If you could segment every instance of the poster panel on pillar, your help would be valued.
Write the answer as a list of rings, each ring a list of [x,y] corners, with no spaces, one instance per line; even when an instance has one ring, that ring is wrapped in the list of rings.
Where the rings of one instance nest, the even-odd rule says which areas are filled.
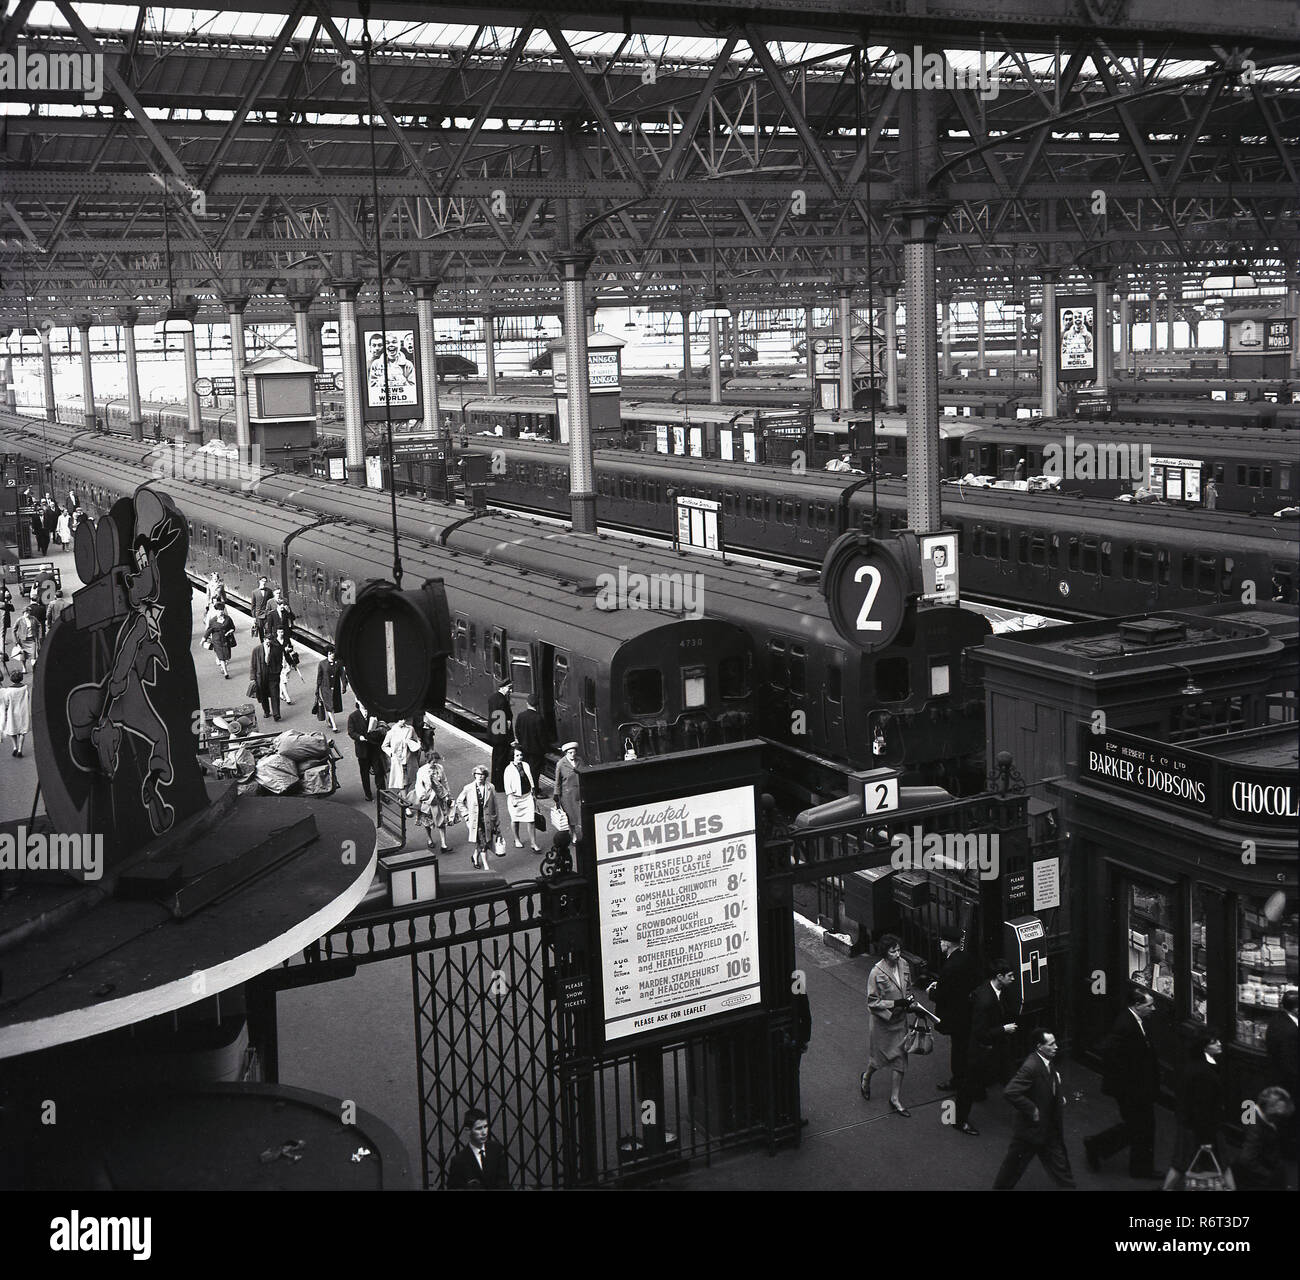
[[[1058,382],[1090,381],[1096,378],[1096,351],[1095,334],[1096,306],[1094,298],[1087,296],[1057,298],[1056,311],[1058,342]]]
[[[417,324],[412,316],[389,317],[386,329],[375,316],[358,320],[359,345],[362,355],[363,418],[367,421],[383,421],[389,416],[401,420],[423,418],[421,367]]]
[[[959,566],[957,554],[957,534],[953,532],[936,532],[921,535],[920,541],[923,590],[922,599],[928,602],[951,604],[957,604],[959,600]]]
[[[1229,324],[1229,354],[1241,354],[1288,353],[1291,347],[1291,320],[1247,317],[1233,320]]]

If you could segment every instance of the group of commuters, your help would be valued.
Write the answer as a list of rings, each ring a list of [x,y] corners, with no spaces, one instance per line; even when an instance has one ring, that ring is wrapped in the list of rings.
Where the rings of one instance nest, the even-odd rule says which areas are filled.
[[[69,493],[66,505],[61,508],[48,496],[37,501],[32,499],[29,490],[26,496],[33,507],[30,521],[33,537],[40,555],[45,556],[48,552],[52,540],[61,550],[71,546],[75,529],[85,516],[74,493]]]
[[[1197,1027],[1184,1036],[1183,1058],[1173,1084],[1176,1137],[1168,1165],[1157,1166],[1155,1105],[1161,1090],[1161,1068],[1148,1023],[1157,1004],[1150,988],[1134,982],[1128,987],[1126,1005],[1101,1045],[1101,1094],[1113,1099],[1120,1114],[1117,1123],[1083,1139],[1085,1159],[1094,1172],[1106,1158],[1128,1149],[1131,1178],[1158,1181],[1164,1190],[1176,1190],[1200,1174],[1220,1171],[1225,1188],[1282,1189],[1285,1185],[1283,1154],[1294,1123],[1294,1096],[1297,1080],[1297,995],[1288,991],[1267,1038],[1271,1082],[1242,1113],[1243,1146],[1231,1163],[1220,1146],[1222,1128],[1228,1119],[1221,1069],[1222,1037],[1210,1027]],[[981,1133],[971,1122],[972,1108],[997,1086],[1014,1111],[1012,1141],[994,1181],[994,1189],[1012,1189],[1035,1157],[1060,1188],[1075,1187],[1064,1135],[1066,1095],[1056,1061],[1059,1045],[1050,1027],[1035,1027],[1029,1037],[1031,1051],[1013,1073],[1011,1051],[1021,1027],[1016,965],[999,958],[982,967],[965,949],[960,932],[946,928],[941,935],[942,965],[926,991],[934,998],[934,1020],[949,1041],[950,1077],[937,1088],[955,1095],[954,1127],[958,1133],[975,1138]],[[902,1097],[911,1039],[909,1023],[923,1007],[912,993],[913,974],[897,937],[888,933],[878,940],[878,959],[867,980],[871,1059],[859,1078],[862,1097],[870,1099],[873,1074],[884,1069],[890,1072],[889,1108],[895,1116],[910,1117]]]
[[[426,829],[429,849],[439,852],[448,848],[448,829],[464,821],[473,866],[486,871],[489,855],[505,858],[507,851],[497,791],[504,793],[506,816],[512,827],[514,848],[542,852],[535,835],[542,825],[538,791],[547,748],[544,723],[532,700],[516,720],[503,721],[517,727],[524,738],[506,742],[498,784],[489,765],[475,765],[470,779],[454,795],[439,754],[434,748],[434,731],[429,717],[389,725],[369,713],[358,699],[347,721],[347,732],[353,741],[365,798],[373,799],[372,787],[397,792],[416,821]],[[554,844],[567,849],[578,830],[580,806],[576,741],[563,743],[556,773],[551,819],[556,829]],[[498,691],[509,707],[509,684]],[[490,731],[493,712],[501,710],[499,701],[489,712]],[[498,744],[493,742],[493,760],[498,760]]]

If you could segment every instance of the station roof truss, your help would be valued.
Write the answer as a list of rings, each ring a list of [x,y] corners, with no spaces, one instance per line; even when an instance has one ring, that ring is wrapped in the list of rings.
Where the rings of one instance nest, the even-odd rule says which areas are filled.
[[[889,0],[585,5],[571,15],[494,3],[489,9],[375,3],[369,84],[355,5],[285,0],[207,10],[20,0],[0,31],[0,53],[102,54],[102,92],[0,89],[0,324],[23,325],[25,312],[62,325],[135,307],[144,322],[169,305],[168,258],[174,287],[208,322],[224,318],[226,300],[247,298],[246,319],[284,321],[287,296],[329,303],[335,282],[360,281],[360,310],[376,309],[374,162],[388,306],[410,305],[416,282],[435,282],[439,313],[553,314],[560,303],[555,255],[573,245],[594,254],[587,285],[599,303],[675,313],[723,291],[732,307],[787,306],[901,280],[902,238],[896,207],[924,202],[947,209],[938,240],[939,296],[1029,297],[1050,269],[1063,287],[1090,285],[1099,270],[1133,292],[1192,297],[1215,268],[1251,274],[1260,286],[1281,285],[1300,273],[1300,41],[1293,1],[1007,0],[984,29],[976,0],[925,0],[907,17]],[[941,84],[926,84],[915,51],[940,55]]]

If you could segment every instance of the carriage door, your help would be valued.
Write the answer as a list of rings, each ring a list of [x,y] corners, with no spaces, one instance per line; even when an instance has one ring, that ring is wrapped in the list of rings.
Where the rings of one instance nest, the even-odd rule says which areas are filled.
[[[553,647],[540,642],[533,642],[530,646],[532,666],[537,696],[537,706],[543,715],[549,737],[556,740],[556,722],[554,706],[554,693],[553,674],[554,652]]]
[[[843,678],[844,656],[839,650],[827,649],[823,686],[824,695],[821,701],[825,719],[827,749],[838,754],[846,751],[843,703]]]
[[[603,757],[601,746],[597,713],[597,688],[595,679],[590,674],[581,678],[580,715],[580,733],[581,753],[585,762],[592,763],[601,761]]]

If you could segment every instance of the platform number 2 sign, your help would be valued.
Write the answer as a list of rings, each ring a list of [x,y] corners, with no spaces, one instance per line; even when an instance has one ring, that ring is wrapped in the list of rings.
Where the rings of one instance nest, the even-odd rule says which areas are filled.
[[[861,583],[865,577],[869,582],[863,602],[857,616],[856,626],[859,631],[878,632],[882,630],[882,620],[870,618],[873,605],[879,592],[882,578],[881,570],[872,565],[863,565],[857,569],[854,575],[854,582]]]
[[[899,789],[898,776],[885,778],[872,778],[865,781],[863,811],[865,816],[894,811],[899,808]]]

